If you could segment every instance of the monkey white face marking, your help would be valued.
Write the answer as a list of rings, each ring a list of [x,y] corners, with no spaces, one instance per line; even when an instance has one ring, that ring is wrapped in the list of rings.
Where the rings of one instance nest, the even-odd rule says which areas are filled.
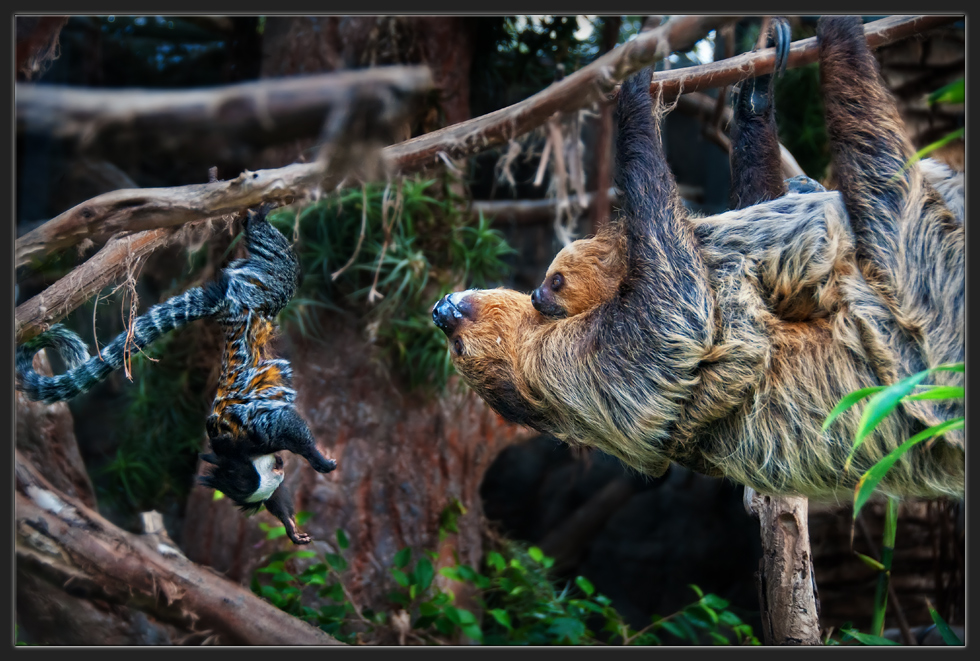
[[[255,457],[252,461],[254,467],[259,476],[259,486],[253,494],[246,502],[254,503],[266,501],[281,484],[284,478],[281,460],[277,461],[277,456],[272,454]]]

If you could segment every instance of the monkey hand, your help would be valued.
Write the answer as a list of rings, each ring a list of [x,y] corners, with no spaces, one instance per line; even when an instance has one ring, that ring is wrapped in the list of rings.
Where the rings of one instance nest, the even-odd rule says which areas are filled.
[[[285,523],[286,532],[291,542],[297,545],[302,545],[309,544],[312,540],[311,536],[303,532],[299,531],[294,521],[289,521]]]
[[[307,457],[306,458],[313,469],[320,473],[328,473],[334,470],[337,466],[336,460],[326,458],[318,452]]]

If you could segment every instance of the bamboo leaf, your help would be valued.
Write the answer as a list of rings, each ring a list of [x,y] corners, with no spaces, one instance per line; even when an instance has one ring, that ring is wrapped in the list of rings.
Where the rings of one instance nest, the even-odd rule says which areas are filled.
[[[933,620],[944,642],[950,646],[964,646],[963,641],[953,632],[949,626],[936,610],[929,603],[928,609]]]
[[[832,410],[824,422],[821,431],[825,431],[829,428],[830,424],[846,410],[862,399],[885,389],[885,386],[876,386],[860,389],[850,393],[841,400]]]
[[[930,106],[936,103],[957,104],[965,102],[965,78],[961,78],[953,82],[938,89],[927,96],[927,102]]]
[[[855,490],[854,511],[853,516],[856,518],[861,509],[868,500],[881,480],[902,455],[918,443],[946,432],[963,428],[965,420],[962,416],[929,428],[915,435],[873,465],[859,480]]]

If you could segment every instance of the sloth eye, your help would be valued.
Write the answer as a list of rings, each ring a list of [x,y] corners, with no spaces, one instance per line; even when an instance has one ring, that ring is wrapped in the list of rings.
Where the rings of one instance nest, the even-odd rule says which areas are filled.
[[[565,280],[561,273],[556,273],[551,280],[551,288],[555,291],[557,291],[563,287],[565,283]]]
[[[463,343],[461,339],[457,338],[454,342],[454,349],[457,355],[462,355],[463,351]]]

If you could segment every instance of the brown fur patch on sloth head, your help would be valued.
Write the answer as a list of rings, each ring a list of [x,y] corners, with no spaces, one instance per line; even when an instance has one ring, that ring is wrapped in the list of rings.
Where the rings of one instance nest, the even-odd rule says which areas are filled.
[[[558,253],[549,267],[542,283],[532,294],[531,299],[534,308],[543,315],[550,318],[562,318],[574,316],[589,311],[616,294],[626,270],[624,252],[619,245],[620,239],[613,231],[605,231],[591,238],[578,240],[565,247]]]
[[[449,294],[436,303],[432,310],[433,321],[448,337],[452,363],[465,382],[499,413],[510,421],[540,429],[543,419],[532,403],[532,397],[520,369],[522,355],[527,349],[526,343],[546,321],[533,309],[529,295],[506,289],[470,290]]]

